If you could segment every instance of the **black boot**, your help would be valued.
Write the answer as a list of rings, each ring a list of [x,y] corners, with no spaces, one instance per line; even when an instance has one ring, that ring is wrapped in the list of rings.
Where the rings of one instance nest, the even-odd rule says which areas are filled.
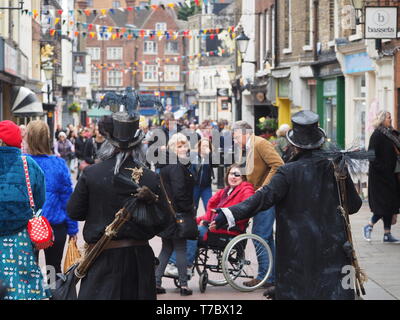
[[[181,288],[180,291],[180,295],[183,296],[188,296],[193,294],[191,293],[193,293],[191,289],[187,288]]]

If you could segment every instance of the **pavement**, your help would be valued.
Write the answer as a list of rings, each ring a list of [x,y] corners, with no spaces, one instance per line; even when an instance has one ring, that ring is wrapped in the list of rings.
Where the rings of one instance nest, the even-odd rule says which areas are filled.
[[[399,271],[400,263],[400,244],[383,244],[383,222],[379,221],[375,226],[372,235],[372,241],[368,242],[363,238],[362,228],[366,225],[371,217],[371,213],[368,206],[368,202],[364,201],[363,205],[358,213],[350,216],[351,226],[356,253],[361,267],[366,272],[368,279],[364,286],[367,294],[361,298],[365,300],[400,300],[400,275]],[[252,292],[241,292],[233,288],[229,285],[218,287],[208,285],[205,293],[201,293],[199,289],[199,277],[196,271],[195,275],[188,284],[193,291],[193,296],[180,297],[179,291],[174,284],[173,279],[164,277],[162,286],[166,288],[167,293],[162,295],[158,295],[158,300],[262,300],[266,301],[262,294],[265,289],[259,289]],[[156,256],[158,256],[161,250],[161,238],[155,237],[150,242]],[[395,237],[400,238],[400,220],[396,225],[392,226],[392,233]],[[78,238],[78,246],[82,248],[84,243],[82,235],[83,223],[80,223],[79,227],[80,231]],[[205,212],[201,203],[198,214],[201,215]],[[41,253],[41,264],[44,265],[43,253]]]
[[[371,242],[367,242],[363,237],[362,229],[369,221],[371,214],[368,206],[368,202],[364,202],[361,210],[350,218],[355,249],[361,268],[364,269],[368,277],[368,281],[364,284],[366,295],[361,298],[367,300],[400,300],[400,275],[399,271],[400,263],[400,244],[383,244],[383,223],[380,221],[375,225]],[[205,293],[200,293],[198,282],[199,278],[197,274],[189,283],[189,287],[193,289],[193,295],[188,297],[180,298],[179,291],[175,286],[172,279],[167,278],[163,278],[163,285],[167,290],[167,294],[158,295],[158,300],[176,300],[180,299],[193,300],[265,300],[262,294],[264,290],[260,289],[253,292],[239,292],[228,285],[223,287],[218,287],[208,286]],[[161,240],[157,237],[151,240],[151,244],[156,255],[158,254],[161,248]],[[392,227],[392,232],[394,236],[400,237],[400,222]]]
[[[368,202],[364,202],[360,211],[356,214],[350,217],[352,228],[352,232],[356,251],[359,261],[360,267],[366,271],[368,279],[365,285],[366,295],[362,299],[369,300],[400,300],[400,244],[387,244],[383,243],[383,222],[379,221],[374,227],[371,242],[367,242],[363,237],[362,229],[368,222],[371,217],[371,213],[368,206]],[[400,238],[400,221],[397,224],[392,226],[392,233],[395,237]]]

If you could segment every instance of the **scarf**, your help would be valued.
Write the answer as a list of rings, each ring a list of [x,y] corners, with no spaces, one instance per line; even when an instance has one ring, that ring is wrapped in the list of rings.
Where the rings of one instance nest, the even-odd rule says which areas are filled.
[[[398,151],[399,150],[400,152],[400,139],[399,134],[396,130],[392,128],[388,128],[381,126],[380,126],[376,129],[390,139],[394,144]]]

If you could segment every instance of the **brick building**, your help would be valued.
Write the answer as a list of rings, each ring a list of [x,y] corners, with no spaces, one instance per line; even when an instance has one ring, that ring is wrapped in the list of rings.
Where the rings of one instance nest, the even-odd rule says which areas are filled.
[[[91,56],[94,67],[92,71],[92,82],[97,100],[102,93],[112,90],[120,91],[129,86],[133,87],[146,97],[159,96],[168,110],[174,111],[184,103],[185,79],[183,73],[185,69],[185,62],[183,58],[185,50],[185,39],[180,35],[175,39],[165,34],[166,30],[175,32],[184,30],[186,24],[177,20],[175,11],[168,9],[146,10],[142,6],[143,10],[115,10],[114,14],[98,15],[87,20],[89,24],[96,26],[99,37],[87,37],[87,51]],[[92,7],[100,9],[107,8],[134,7],[150,1],[142,1],[126,0],[124,4],[118,1],[94,0]],[[145,99],[140,112],[144,115],[152,115],[156,112],[146,104]],[[128,37],[122,35],[128,33]],[[113,30],[109,32],[111,26]]]

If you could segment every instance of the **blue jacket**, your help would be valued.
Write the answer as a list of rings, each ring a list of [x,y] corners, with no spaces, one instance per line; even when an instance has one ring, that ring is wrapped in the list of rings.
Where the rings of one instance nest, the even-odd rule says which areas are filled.
[[[42,211],[43,215],[48,219],[51,225],[56,225],[66,223],[67,227],[67,233],[70,235],[74,235],[78,233],[78,223],[72,220],[67,216],[66,207],[68,201],[73,191],[70,173],[63,159],[55,156],[43,155],[36,156],[31,156],[37,163],[43,171],[45,175],[46,185],[46,199]]]
[[[12,235],[21,231],[27,227],[28,220],[32,218],[32,211],[30,207],[22,159],[20,149],[13,147],[0,147],[0,236]],[[31,185],[36,209],[41,209],[45,201],[45,178],[42,171],[35,161],[27,157],[28,168],[30,176]]]

